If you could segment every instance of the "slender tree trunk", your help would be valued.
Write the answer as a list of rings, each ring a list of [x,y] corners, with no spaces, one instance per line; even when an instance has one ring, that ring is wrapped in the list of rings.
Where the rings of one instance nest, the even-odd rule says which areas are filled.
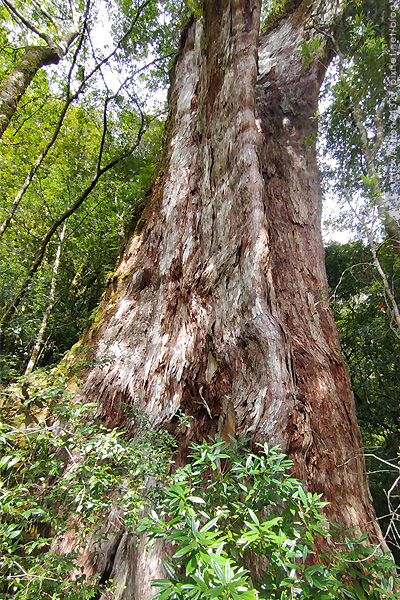
[[[50,286],[49,301],[44,314],[34,346],[24,374],[27,375],[31,373],[35,367],[42,347],[43,341],[49,318],[53,309],[55,301],[55,294],[57,278],[60,261],[62,245],[64,240],[67,223],[67,219],[63,224],[60,234],[59,241],[57,246],[55,258],[52,271],[52,276]]]
[[[58,63],[61,57],[55,50],[46,46],[31,46],[26,48],[25,53],[21,60],[17,63],[12,72],[4,82],[0,85],[0,138],[1,138],[16,110],[19,101],[29,86],[37,72],[44,66]]]
[[[40,152],[26,177],[24,182],[18,191],[14,198],[2,224],[0,226],[0,240],[9,226],[20,203],[30,186],[38,170],[41,166],[57,139],[59,134],[68,109],[74,99],[78,96],[78,92],[76,92],[71,96],[70,94],[65,102],[50,140]]]
[[[278,444],[294,460],[295,474],[329,501],[328,517],[370,534],[372,542],[379,537],[366,480],[361,441],[348,374],[341,353],[337,333],[329,308],[320,224],[321,194],[314,144],[318,92],[329,59],[321,53],[307,69],[300,58],[301,43],[313,35],[311,24],[312,10],[322,10],[327,21],[333,23],[333,2],[294,2],[291,13],[277,22],[258,40],[260,4],[253,0],[216,0],[205,2],[204,18],[190,25],[171,79],[170,110],[162,167],[151,200],[100,306],[100,317],[85,337],[89,358],[110,359],[83,376],[82,401],[100,400],[103,419],[111,426],[130,426],[127,404],[148,415],[154,426],[160,425],[176,432],[179,443],[177,459],[184,462],[189,444],[218,431],[222,436],[247,434],[257,441]],[[146,552],[125,534],[111,534],[94,556],[89,545],[82,561],[88,571],[108,569],[115,584],[127,587],[114,593],[114,599],[146,600],[152,597],[151,578],[165,576],[161,569],[162,547]],[[185,434],[179,433],[175,416],[178,409],[193,417]],[[71,539],[60,550],[69,550]]]

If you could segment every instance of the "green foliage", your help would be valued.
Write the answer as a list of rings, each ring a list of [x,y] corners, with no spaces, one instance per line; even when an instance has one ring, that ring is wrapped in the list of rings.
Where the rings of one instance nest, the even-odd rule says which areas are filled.
[[[118,512],[120,520],[128,531],[134,529],[140,511],[144,504],[148,477],[160,478],[167,468],[171,451],[171,438],[167,433],[151,431],[144,419],[137,415],[131,419],[135,432],[134,440],[126,431],[107,428],[93,416],[96,406],[92,404],[81,405],[67,392],[63,376],[55,374],[51,376],[36,376],[35,385],[23,380],[3,393],[1,408],[0,433],[0,590],[1,599],[30,600],[42,598],[81,600],[95,596],[99,588],[97,578],[86,578],[78,564],[78,559],[88,533],[100,536],[103,520],[112,507]],[[60,539],[67,530],[74,533],[74,551],[60,557],[52,545],[55,539]]]
[[[179,600],[213,598],[220,600],[246,600],[306,598],[325,600],[333,598],[363,599],[396,598],[392,573],[393,563],[378,551],[363,545],[362,541],[344,537],[341,544],[334,545],[328,523],[320,511],[325,505],[319,496],[305,491],[300,483],[286,472],[292,464],[276,448],[260,447],[258,454],[246,451],[242,443],[232,440],[232,445],[219,440],[194,446],[189,464],[175,472],[172,481],[165,489],[163,502],[142,523],[139,529],[148,533],[150,539],[160,538],[174,546],[175,554],[164,564],[168,578],[153,582],[159,590],[153,600]],[[325,563],[318,563],[312,546],[317,538],[325,538],[330,547],[330,556]],[[259,558],[260,564],[269,566],[258,576],[254,575]]]
[[[399,341],[391,327],[386,314],[385,298],[382,283],[371,264],[371,254],[368,248],[361,242],[343,245],[333,244],[326,249],[326,261],[329,285],[332,291],[332,305],[339,330],[343,351],[349,367],[357,402],[358,413],[367,446],[385,445],[387,449],[387,456],[395,456],[400,442],[400,416],[397,392],[400,384],[399,377]],[[391,272],[393,289],[398,289],[399,280],[398,263],[387,244],[381,248],[380,257],[387,271]]]
[[[312,63],[320,52],[324,45],[323,40],[321,39],[315,38],[310,41],[306,41],[302,42],[301,47],[301,56],[302,56],[305,68],[308,68]]]
[[[276,22],[276,20],[283,16],[290,5],[292,0],[262,0],[261,21],[261,32],[264,32]]]
[[[333,50],[340,52],[340,58],[336,58],[325,82],[322,94],[325,103],[330,105],[321,116],[321,163],[325,162],[322,154],[330,158],[323,166],[326,184],[330,191],[334,191],[345,207],[347,199],[351,199],[355,206],[359,204],[360,223],[351,213],[347,221],[356,229],[362,229],[361,222],[376,230],[374,203],[374,195],[378,193],[375,183],[382,194],[391,186],[398,185],[394,176],[398,171],[400,157],[398,139],[400,128],[397,107],[392,100],[398,93],[399,61],[392,65],[394,39],[397,43],[400,29],[400,11],[388,0],[377,3],[371,0],[356,0],[347,6],[347,17],[338,33]],[[371,177],[368,173],[366,154],[377,173]],[[365,129],[366,140],[362,141],[359,125]],[[395,15],[389,21],[388,14]]]
[[[351,231],[352,238],[360,241],[342,245],[333,243],[326,249],[326,261],[333,311],[346,361],[348,365],[355,397],[358,418],[367,454],[367,467],[374,505],[384,531],[389,528],[388,544],[399,561],[398,534],[392,535],[394,526],[389,515],[397,506],[388,506],[387,494],[396,478],[396,462],[400,441],[398,392],[399,388],[399,331],[393,308],[400,302],[398,246],[396,227],[389,228],[389,218],[398,222],[399,209],[398,198],[399,145],[397,141],[400,129],[397,107],[393,100],[398,94],[399,61],[394,59],[395,47],[399,37],[400,14],[397,6],[388,0],[377,3],[371,0],[356,0],[346,4],[346,17],[334,38],[326,37],[337,55],[324,86],[323,95],[320,148],[320,161],[323,168],[324,186],[329,198],[335,197],[340,206],[340,214],[333,223],[334,230]],[[389,461],[384,465],[379,459]],[[384,277],[388,283],[385,290]]]
[[[33,178],[0,242],[0,309],[3,316],[18,293],[41,243],[52,224],[88,189],[98,169],[130,151],[143,127],[145,131],[138,148],[121,163],[103,175],[82,205],[69,219],[57,278],[55,303],[50,316],[39,361],[41,365],[54,363],[75,343],[99,300],[108,277],[122,253],[125,242],[140,217],[158,158],[163,130],[163,101],[147,105],[149,90],[165,86],[169,66],[179,44],[180,25],[188,10],[178,1],[132,3],[121,0],[95,0],[89,3],[80,0],[56,2],[51,0],[42,3],[16,0],[15,5],[37,29],[51,36],[55,35],[53,19],[59,22],[63,31],[71,25],[72,5],[83,20],[86,4],[90,7],[81,39],[77,39],[69,55],[57,66],[39,71],[18,106],[17,111],[0,143],[0,164],[2,175],[0,186],[0,226],[4,222],[13,203],[40,154],[50,141],[64,107],[68,109],[55,143]],[[0,382],[6,382],[22,373],[26,366],[47,306],[55,254],[58,243],[57,231],[48,245],[40,267],[31,281],[16,312],[1,331]],[[39,41],[29,28],[13,23],[8,12],[2,9],[0,13],[0,76],[6,76],[23,53],[25,45]],[[101,46],[98,33],[107,12],[109,16]]]
[[[388,318],[385,294],[381,279],[373,267],[371,250],[361,241],[347,244],[332,244],[326,248],[326,265],[333,312],[339,332],[343,352],[349,369],[356,402],[357,414],[367,454],[374,454],[379,458],[390,460],[397,456],[400,443],[400,407],[398,399],[398,392],[400,385],[400,343],[395,327]],[[379,518],[388,515],[389,509],[386,493],[391,487],[396,476],[396,470],[389,469],[372,456],[367,456],[367,466],[370,473],[369,479],[375,507]],[[399,302],[399,261],[393,254],[390,243],[381,245],[378,257],[390,279],[391,286]],[[389,525],[390,516],[381,522],[383,529]],[[399,553],[394,546],[393,551]]]
[[[70,217],[63,247],[56,294],[56,303],[49,322],[46,346],[42,355],[42,365],[57,361],[76,341],[103,292],[106,280],[122,251],[129,228],[139,217],[144,206],[145,194],[154,172],[161,140],[163,125],[162,120],[155,120],[148,129],[137,152],[103,178],[81,208]],[[32,183],[13,221],[0,242],[0,308],[4,309],[16,294],[40,242],[56,217],[64,211],[90,183],[96,163],[101,136],[102,114],[95,106],[77,106],[70,109],[55,147]],[[22,369],[27,360],[48,301],[51,271],[58,240],[55,236],[40,268],[27,291],[19,309],[3,334],[4,368],[0,380],[4,382]],[[4,166],[0,192],[3,208],[7,210],[37,156],[37,148],[43,144],[43,139],[53,127],[62,103],[52,97],[33,117],[21,123],[21,131],[24,135],[24,144],[12,143],[12,137],[6,135],[0,148],[0,165]],[[139,126],[139,116],[124,109],[110,119],[109,128],[110,134],[104,147],[104,161],[110,160],[123,151],[126,141]],[[13,124],[20,127],[19,112]]]
[[[203,4],[201,0],[186,0],[186,3],[189,10],[193,15],[195,18],[199,18],[202,16],[203,12]]]
[[[300,483],[288,474],[291,464],[276,448],[260,447],[256,455],[245,449],[244,442],[205,441],[193,447],[190,463],[168,477],[174,443],[169,433],[152,430],[144,417],[131,410],[129,431],[105,427],[96,416],[96,404],[81,405],[67,390],[64,376],[55,372],[49,375],[36,375],[34,380],[23,379],[3,392],[1,401],[0,440],[0,593],[2,600],[32,600],[38,598],[81,600],[98,596],[105,587],[112,590],[112,581],[104,582],[95,577],[88,578],[78,563],[88,535],[101,540],[103,523],[112,508],[124,530],[134,534],[146,533],[151,539],[162,538],[174,546],[174,556],[165,563],[167,579],[155,581],[158,600],[214,598],[221,600],[247,600],[307,598],[322,600],[345,597],[354,600],[377,600],[382,597],[395,598],[392,561],[350,537],[342,536],[341,545],[334,545],[329,525],[320,511],[325,505],[319,496],[305,491]],[[318,562],[313,550],[314,542],[326,538],[330,558],[323,563]],[[57,543],[67,531],[73,538],[73,552],[62,554],[57,553]],[[265,570],[255,576],[257,560]]]
[[[191,13],[196,6],[197,0],[193,0],[193,3],[179,0],[153,0],[144,4],[139,26],[122,42],[121,47],[123,52],[118,61],[118,69],[132,53],[136,59],[148,62],[149,57],[156,58],[150,69],[142,70],[141,79],[145,85],[145,96],[151,90],[156,90],[169,84],[168,73],[180,44],[181,32]],[[107,5],[108,14],[112,23],[112,31],[114,39],[117,40],[135,18],[137,5],[129,0],[99,0]],[[134,93],[138,93],[137,85]],[[115,18],[116,13],[120,14]]]

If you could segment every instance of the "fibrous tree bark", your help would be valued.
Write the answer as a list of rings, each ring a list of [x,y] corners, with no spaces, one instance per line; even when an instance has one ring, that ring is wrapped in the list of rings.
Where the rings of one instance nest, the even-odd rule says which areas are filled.
[[[329,309],[320,224],[321,194],[314,144],[319,87],[330,57],[323,48],[307,67],[301,57],[301,44],[316,35],[311,24],[316,13],[332,28],[341,11],[335,2],[297,1],[258,38],[260,7],[257,0],[207,0],[204,5],[204,16],[188,26],[173,74],[169,100],[170,112],[161,167],[150,201],[101,304],[96,322],[84,339],[90,357],[103,362],[83,375],[82,401],[98,400],[103,418],[110,426],[130,426],[127,405],[147,415],[153,425],[175,429],[179,443],[177,458],[184,462],[189,443],[210,434],[249,436],[255,441],[277,444],[293,459],[295,474],[329,502],[328,517],[369,534],[372,542],[379,537],[366,480],[361,441],[348,374],[341,353],[337,333]],[[89,552],[81,558],[87,570],[108,570],[117,588],[114,598],[146,599],[152,597],[151,578],[164,576],[161,567],[162,549],[158,547],[146,553],[128,535],[113,531],[96,557]],[[175,425],[178,408],[194,417],[184,434]]]

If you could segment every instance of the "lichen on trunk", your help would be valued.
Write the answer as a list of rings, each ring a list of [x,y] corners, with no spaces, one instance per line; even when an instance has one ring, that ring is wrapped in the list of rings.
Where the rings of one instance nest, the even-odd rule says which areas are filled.
[[[346,525],[379,536],[367,486],[361,444],[349,379],[341,354],[337,333],[329,310],[320,223],[321,193],[314,145],[318,92],[329,58],[323,51],[307,68],[299,55],[302,42],[314,35],[310,22],[320,3],[297,2],[258,39],[260,8],[257,0],[221,0],[205,3],[204,17],[190,24],[172,76],[170,107],[162,169],[139,227],[133,236],[100,307],[102,317],[84,337],[90,357],[103,362],[83,375],[82,401],[99,400],[102,418],[110,425],[130,427],[128,405],[147,415],[153,426],[163,426],[176,433],[178,441],[177,461],[185,460],[190,443],[219,432],[222,437],[248,435],[255,441],[277,444],[293,459],[295,474],[305,481],[309,489],[323,494],[330,502],[329,517]],[[113,597],[146,600],[152,596],[151,578],[162,576],[160,548],[147,552],[124,537],[124,552],[117,551],[111,573],[123,577],[125,588]],[[176,426],[178,409],[193,417],[184,434]],[[333,24],[333,2],[324,7]],[[103,555],[116,545],[104,542]]]

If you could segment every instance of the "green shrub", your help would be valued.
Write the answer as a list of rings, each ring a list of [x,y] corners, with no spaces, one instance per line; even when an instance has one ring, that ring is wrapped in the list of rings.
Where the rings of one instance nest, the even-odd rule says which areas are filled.
[[[146,533],[150,539],[161,538],[175,546],[175,554],[165,562],[166,579],[155,581],[157,600],[197,600],[211,598],[222,600],[278,600],[348,598],[352,600],[373,600],[396,597],[392,561],[378,550],[365,547],[364,541],[342,536],[340,543],[334,544],[331,528],[321,512],[325,504],[318,495],[304,491],[301,483],[289,475],[290,461],[276,448],[260,447],[257,453],[248,452],[245,441],[226,443],[220,440],[206,441],[194,446],[190,463],[167,476],[175,443],[169,433],[152,429],[144,417],[131,411],[130,416],[135,435],[119,429],[106,427],[95,416],[97,407],[93,404],[82,405],[67,392],[63,375],[36,376],[34,384],[23,379],[3,393],[0,408],[0,600],[32,600],[45,599],[82,600],[99,596],[101,589],[99,579],[86,577],[77,562],[89,535],[101,535],[101,527],[112,506],[118,505],[122,526],[133,534]],[[74,552],[59,556],[52,546],[53,540],[62,537],[67,530],[75,532]],[[329,539],[330,559],[319,563],[313,551],[316,536]],[[254,567],[258,559],[265,570],[256,574]],[[181,425],[188,425],[184,415],[180,415]],[[149,493],[149,478],[153,483]]]
[[[153,582],[159,591],[153,600],[202,600],[207,598],[220,600],[303,599],[327,600],[333,598],[349,598],[353,600],[374,600],[380,598],[395,598],[392,560],[377,549],[368,548],[359,540],[343,537],[341,544],[334,545],[331,528],[321,512],[326,503],[322,502],[320,496],[304,491],[302,484],[287,473],[292,463],[275,448],[262,447],[257,454],[250,453],[240,441],[231,445],[219,440],[194,446],[190,463],[174,472],[173,481],[165,488],[164,499],[157,510],[152,510],[140,527],[151,539],[160,538],[175,546],[175,554],[164,564],[168,578]],[[329,561],[319,563],[312,550],[316,536],[329,537],[331,555]],[[265,570],[256,577],[251,571],[259,556]]]
[[[51,382],[48,377],[36,378],[36,384],[27,387],[27,382],[22,380],[22,386],[15,386],[4,395],[1,407],[0,434],[0,600],[31,600],[46,599],[81,600],[94,597],[99,589],[96,578],[87,579],[77,562],[85,543],[88,531],[96,534],[117,497],[121,515],[129,531],[136,527],[138,516],[145,503],[146,483],[149,476],[159,477],[171,460],[171,437],[166,433],[152,431],[141,416],[131,417],[135,422],[136,435],[134,440],[124,431],[106,427],[94,415],[97,405],[77,403],[66,390],[64,377],[56,375]],[[75,529],[76,544],[73,553],[59,556],[51,547],[52,541],[70,529]],[[74,573],[74,582],[69,578]]]

